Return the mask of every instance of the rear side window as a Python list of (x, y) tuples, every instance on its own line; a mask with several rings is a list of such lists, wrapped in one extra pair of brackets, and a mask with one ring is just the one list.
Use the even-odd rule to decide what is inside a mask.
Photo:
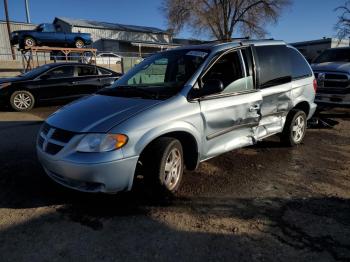
[(111, 72), (105, 69), (99, 68), (99, 71), (101, 75), (111, 75)]
[(288, 48), (290, 61), (292, 70), (292, 78), (294, 79), (298, 79), (306, 77), (312, 76), (312, 72), (308, 64), (304, 58), (299, 52), (292, 48)]
[(90, 76), (97, 75), (98, 73), (96, 68), (95, 67), (87, 66), (78, 66), (77, 69), (77, 76)]
[(281, 46), (257, 46), (256, 48), (257, 56), (259, 64), (259, 84), (260, 88), (265, 88), (285, 83), (290, 82), (291, 72), (291, 65), (289, 61), (289, 53), (288, 49), (285, 45)]

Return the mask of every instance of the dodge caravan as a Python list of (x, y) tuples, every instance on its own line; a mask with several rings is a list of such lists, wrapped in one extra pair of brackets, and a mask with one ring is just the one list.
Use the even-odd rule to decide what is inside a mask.
[(314, 101), (317, 84), (310, 66), (301, 54), (294, 48), (281, 41), (267, 40), (246, 40), (227, 43), (211, 43), (202, 45), (182, 47), (154, 54), (133, 68), (111, 86), (62, 108), (47, 119), (40, 130), (37, 141), (37, 152), (39, 160), (49, 177), (64, 186), (81, 191), (113, 193), (132, 189), (135, 174), (140, 173), (151, 187), (160, 192), (175, 192), (180, 186), (184, 169), (193, 170), (201, 162), (232, 150), (251, 145), (267, 137), (278, 134), (285, 145), (294, 146), (302, 143), (306, 130), (306, 121), (314, 114), (316, 107)]

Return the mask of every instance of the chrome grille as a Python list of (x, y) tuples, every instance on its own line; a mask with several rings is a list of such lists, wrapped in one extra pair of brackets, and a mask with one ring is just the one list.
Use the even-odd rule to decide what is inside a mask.
[(345, 73), (327, 72), (315, 72), (314, 75), (318, 82), (318, 86), (321, 88), (345, 88), (349, 87), (350, 83), (350, 77), (349, 75)]
[(40, 131), (38, 141), (38, 146), (45, 152), (49, 154), (54, 155), (61, 151), (68, 142), (72, 139), (75, 134), (74, 132), (64, 130), (57, 128), (51, 126), (46, 123), (44, 123)]

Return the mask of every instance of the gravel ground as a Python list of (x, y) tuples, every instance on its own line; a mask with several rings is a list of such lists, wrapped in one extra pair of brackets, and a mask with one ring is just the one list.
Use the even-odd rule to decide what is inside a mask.
[(163, 261), (321, 261), (350, 261), (350, 110), (338, 110), (322, 115), (339, 123), (332, 129), (316, 128), (309, 129), (303, 145), (292, 149), (281, 147), (276, 138), (272, 138), (255, 146), (230, 152), (204, 163), (195, 172), (186, 172), (181, 190), (175, 198), (158, 200), (143, 191), (141, 184), (133, 192), (114, 195), (84, 194), (63, 188), (48, 179), (35, 158), (35, 138), (42, 120), (58, 107), (36, 109), (30, 113), (0, 112), (0, 261), (131, 261), (140, 260)]

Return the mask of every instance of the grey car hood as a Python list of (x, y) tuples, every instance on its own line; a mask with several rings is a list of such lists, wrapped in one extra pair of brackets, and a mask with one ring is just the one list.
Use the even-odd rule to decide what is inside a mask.
[(350, 73), (350, 63), (346, 62), (324, 62), (326, 63), (312, 64), (311, 66), (313, 70), (318, 71), (332, 71), (345, 72)]
[(47, 119), (47, 123), (55, 127), (74, 132), (106, 132), (123, 121), (133, 116), (138, 113), (147, 109), (161, 102), (160, 100), (155, 100), (109, 96), (94, 94), (96, 95), (89, 96), (74, 102), (64, 107), (53, 114)]

